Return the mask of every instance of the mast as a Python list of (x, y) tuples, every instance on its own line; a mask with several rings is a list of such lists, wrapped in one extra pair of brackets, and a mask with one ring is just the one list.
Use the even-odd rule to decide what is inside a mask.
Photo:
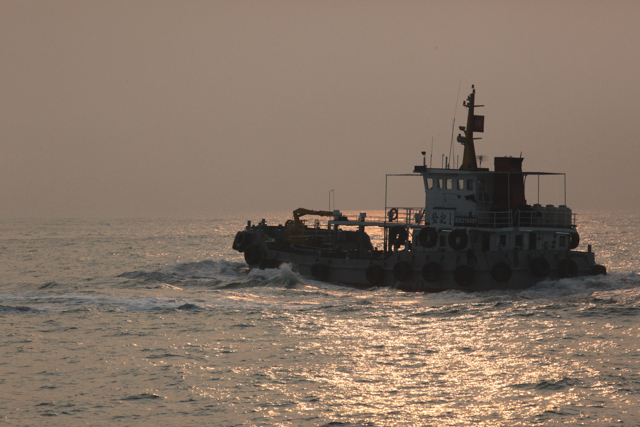
[[(467, 126), (459, 128), (465, 132), (465, 137), (459, 134), (456, 140), (464, 146), (464, 151), (462, 164), (459, 169), (473, 171), (478, 170), (473, 136), (474, 132), (484, 132), (484, 116), (475, 116), (474, 111), (475, 107), (481, 107), (484, 105), (475, 105), (475, 88), (472, 84), (472, 92), (468, 97), (466, 101), (463, 101), (463, 106), (468, 108)], [(474, 138), (478, 140), (482, 138)]]

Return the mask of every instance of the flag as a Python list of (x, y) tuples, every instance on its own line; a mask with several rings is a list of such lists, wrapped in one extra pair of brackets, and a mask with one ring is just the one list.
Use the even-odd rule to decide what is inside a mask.
[(484, 116), (474, 115), (474, 126), (473, 131), (476, 132), (484, 132)]

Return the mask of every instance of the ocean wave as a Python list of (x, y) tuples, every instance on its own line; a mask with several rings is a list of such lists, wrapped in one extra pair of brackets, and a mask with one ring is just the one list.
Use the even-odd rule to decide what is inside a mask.
[(166, 266), (154, 271), (143, 271), (139, 270), (123, 273), (117, 276), (118, 278), (127, 279), (135, 283), (146, 286), (150, 283), (157, 283), (183, 287), (190, 286), (201, 286), (220, 289), (233, 289), (269, 286), (283, 288), (291, 288), (307, 283), (287, 264), (282, 264), (279, 268), (269, 269), (250, 269), (244, 264), (235, 262), (206, 260), (199, 262), (180, 263)]
[(140, 394), (127, 396), (121, 399), (121, 400), (126, 401), (147, 400), (151, 400), (162, 399), (164, 398), (154, 393), (142, 393)]
[(0, 313), (22, 313), (38, 311), (34, 309), (34, 308), (26, 306), (10, 306), (0, 305)]
[(612, 273), (606, 276), (586, 277), (541, 282), (526, 290), (497, 290), (481, 292), (446, 291), (434, 294), (406, 293), (394, 288), (372, 288), (364, 290), (303, 278), (290, 264), (283, 264), (278, 268), (261, 270), (248, 268), (243, 262), (205, 260), (168, 265), (149, 271), (139, 269), (121, 273), (101, 281), (78, 281), (68, 284), (52, 281), (25, 287), (10, 286), (10, 293), (0, 294), (0, 311), (15, 313), (73, 310), (108, 310), (141, 311), (149, 310), (200, 311), (223, 309), (277, 309), (290, 310), (369, 311), (380, 314), (396, 308), (407, 307), (407, 315), (448, 318), (475, 315), (482, 312), (509, 312), (516, 316), (524, 317), (538, 315), (541, 309), (558, 310), (570, 306), (582, 308), (580, 315), (605, 315), (613, 313), (635, 316), (640, 308), (640, 276), (636, 273)]

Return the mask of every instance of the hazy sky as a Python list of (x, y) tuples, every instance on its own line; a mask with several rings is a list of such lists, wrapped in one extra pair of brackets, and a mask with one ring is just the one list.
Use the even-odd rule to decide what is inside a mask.
[[(207, 215), (328, 207), (328, 193), (334, 188), (337, 208), (358, 210), (384, 208), (385, 173), (410, 173), (422, 160), (421, 151), (430, 152), (433, 137), (433, 166), (440, 166), (442, 153), (448, 153), (455, 110), (456, 126), (464, 124), (466, 111), (460, 104), (475, 83), (478, 103), (484, 104), (485, 131), (475, 150), (491, 159), (482, 164), (493, 166), (492, 156), (523, 154), (525, 170), (567, 172), (568, 204), (575, 210), (640, 207), (640, 1), (159, 1), (2, 1), (0, 5), (0, 217), (81, 217)], [(456, 155), (462, 154), (461, 146), (455, 142)]]

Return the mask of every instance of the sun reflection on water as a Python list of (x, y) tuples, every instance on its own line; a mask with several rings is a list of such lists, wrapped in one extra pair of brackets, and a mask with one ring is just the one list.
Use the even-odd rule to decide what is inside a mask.
[[(348, 422), (368, 420), (378, 425), (408, 424), (426, 422), (435, 425), (465, 424), (469, 422), (488, 423), (493, 418), (504, 420), (543, 418), (546, 413), (556, 413), (578, 401), (581, 378), (597, 376), (598, 372), (576, 360), (554, 357), (554, 353), (567, 351), (556, 320), (540, 320), (521, 329), (518, 320), (511, 317), (480, 315), (476, 313), (453, 316), (448, 320), (419, 313), (412, 317), (402, 316), (392, 310), (377, 314), (372, 312), (360, 317), (296, 313), (286, 328), (286, 333), (302, 339), (296, 351), (312, 354), (297, 371), (308, 381), (320, 385), (318, 403), (306, 403), (307, 408), (331, 412), (331, 408), (341, 408), (336, 413), (335, 421)], [(455, 313), (454, 306), (445, 308)], [(592, 348), (587, 351), (598, 351), (602, 349)], [(611, 345), (603, 341), (599, 346)]]
[[(169, 349), (160, 351), (160, 344), (138, 343), (154, 369), (176, 369), (197, 399), (207, 399), (224, 421), (252, 420), (248, 425), (324, 425), (328, 422), (362, 425), (495, 425), (568, 424), (603, 420), (602, 412), (621, 407), (621, 412), (640, 406), (640, 399), (633, 386), (625, 387), (625, 383), (640, 380), (640, 347), (626, 348), (620, 342), (638, 341), (640, 328), (593, 314), (607, 305), (594, 307), (593, 299), (568, 304), (575, 316), (563, 317), (557, 302), (491, 299), (475, 303), (472, 296), (457, 295), (455, 302), (448, 302), (448, 296), (405, 295), (388, 289), (355, 294), (348, 304), (323, 304), (328, 299), (335, 303), (350, 292), (329, 287), (321, 290), (303, 286), (282, 293), (299, 293), (298, 304), (278, 310), (261, 310), (259, 292), (244, 292), (245, 301), (252, 300), (253, 311), (200, 312), (200, 323), (191, 324), (188, 334), (171, 337)], [(163, 322), (163, 324), (188, 324), (186, 318)], [(178, 400), (176, 396), (167, 395), (167, 401)], [(189, 360), (178, 364), (180, 356)], [(630, 298), (627, 294), (611, 298)]]

